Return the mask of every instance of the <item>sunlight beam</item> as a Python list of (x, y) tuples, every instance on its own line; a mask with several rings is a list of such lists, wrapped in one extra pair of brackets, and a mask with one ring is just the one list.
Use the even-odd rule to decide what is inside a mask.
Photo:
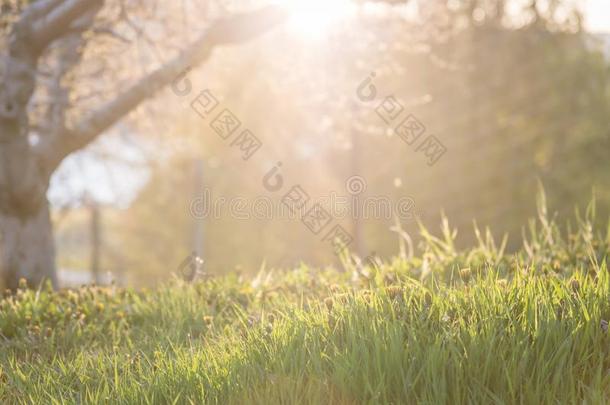
[(290, 15), (288, 22), (288, 26), (290, 31), (303, 39), (312, 40), (318, 40), (326, 38), (334, 27), (346, 19), (354, 11), (354, 4), (349, 0), (285, 0), (283, 4), (288, 8)]

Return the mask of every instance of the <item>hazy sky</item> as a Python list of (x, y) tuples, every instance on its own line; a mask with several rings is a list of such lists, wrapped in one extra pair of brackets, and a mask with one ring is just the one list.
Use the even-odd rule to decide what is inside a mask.
[[(50, 200), (57, 205), (63, 205), (68, 201), (72, 201), (85, 194), (90, 194), (98, 200), (107, 203), (122, 201), (127, 204), (135, 195), (146, 179), (145, 173), (140, 170), (131, 170), (121, 165), (112, 164), (108, 165), (88, 158), (86, 154), (81, 153), (67, 159), (62, 168), (54, 177), (51, 185)], [(586, 30), (593, 32), (601, 32), (610, 34), (610, 0), (574, 0), (584, 12)], [(323, 5), (325, 0), (314, 0), (316, 1)]]
[(594, 32), (605, 32), (610, 33), (610, 0), (585, 0), (584, 7), (587, 29)]

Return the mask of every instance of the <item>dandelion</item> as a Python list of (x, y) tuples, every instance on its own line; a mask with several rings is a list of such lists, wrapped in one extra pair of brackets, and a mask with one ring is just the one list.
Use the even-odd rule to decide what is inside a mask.
[(463, 281), (467, 283), (470, 280), (471, 276), (471, 269), (469, 268), (464, 268), (460, 270), (459, 271), (460, 277), (461, 277)]
[(339, 294), (335, 297), (337, 301), (343, 303), (347, 303), (349, 299), (350, 295), (347, 293), (341, 293), (343, 294)]
[(401, 296), (402, 292), (402, 288), (399, 286), (391, 286), (386, 289), (387, 293), (390, 298), (395, 299)]
[(77, 303), (79, 298), (77, 293), (76, 295), (75, 291), (69, 290), (68, 295), (69, 300), (73, 303)]
[(384, 275), (384, 283), (387, 285), (391, 285), (397, 282), (397, 278), (396, 274), (392, 273), (388, 273)]
[(580, 284), (578, 280), (576, 279), (571, 279), (569, 283), (570, 287), (574, 293), (578, 293), (580, 288)]
[(329, 315), (328, 319), (329, 325), (332, 329), (333, 328), (336, 326), (336, 320), (333, 315)]
[(432, 294), (428, 291), (427, 290), (424, 294), (424, 303), (427, 305), (431, 305), (432, 301)]
[(213, 317), (211, 316), (205, 316), (204, 315), (203, 320), (206, 326), (211, 326), (213, 322)]
[(98, 312), (102, 312), (103, 311), (105, 307), (103, 303), (97, 303), (96, 305), (96, 309)]
[(372, 295), (370, 294), (364, 294), (363, 297), (366, 303), (369, 304), (371, 303), (372, 299)]

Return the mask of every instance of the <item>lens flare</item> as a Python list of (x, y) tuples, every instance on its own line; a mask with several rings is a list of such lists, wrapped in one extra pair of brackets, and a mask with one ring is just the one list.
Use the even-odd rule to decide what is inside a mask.
[(305, 39), (317, 40), (325, 38), (335, 26), (343, 22), (354, 10), (354, 6), (350, 0), (285, 0), (285, 5), (289, 10), (291, 15), (288, 24), (290, 30), (296, 35)]

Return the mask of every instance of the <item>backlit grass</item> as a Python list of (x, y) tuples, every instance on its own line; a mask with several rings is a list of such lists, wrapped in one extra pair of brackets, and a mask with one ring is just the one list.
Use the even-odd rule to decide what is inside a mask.
[(610, 279), (605, 258), (610, 250), (610, 233), (592, 228), (593, 207), (563, 236), (540, 206), (540, 215), (526, 233), (523, 251), (508, 255), (491, 237), (481, 232), (479, 246), (461, 253), (454, 249), (449, 225), (444, 225), (441, 239), (425, 231), (419, 257), (401, 257), (377, 266), (365, 266), (344, 257), (342, 270), (301, 268), (283, 272), (262, 272), (254, 279), (243, 280), (233, 276), (203, 280), (189, 284), (177, 279), (152, 291), (127, 290), (115, 287), (85, 287), (76, 291), (20, 290), (0, 302), (0, 402), (5, 403), (391, 403), (608, 403), (610, 392), (610, 342), (605, 321), (610, 319)]

